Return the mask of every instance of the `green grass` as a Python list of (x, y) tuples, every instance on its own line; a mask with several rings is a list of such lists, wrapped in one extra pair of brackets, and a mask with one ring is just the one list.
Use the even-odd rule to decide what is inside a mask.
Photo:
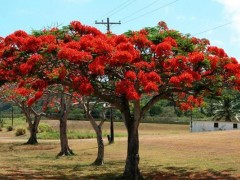
[[(96, 133), (92, 132), (81, 131), (69, 130), (67, 133), (68, 139), (85, 139), (96, 138)], [(38, 133), (38, 139), (59, 139), (60, 137), (59, 131), (54, 130), (50, 132), (46, 132)], [(116, 135), (115, 133), (115, 137), (124, 137), (127, 135), (122, 133), (117, 133)], [(102, 136), (105, 137), (107, 137), (108, 133), (107, 132), (103, 132)]]

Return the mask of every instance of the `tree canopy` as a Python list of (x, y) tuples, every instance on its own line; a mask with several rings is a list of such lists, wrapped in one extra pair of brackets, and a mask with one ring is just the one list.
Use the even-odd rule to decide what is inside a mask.
[[(128, 131), (128, 153), (124, 175), (131, 179), (135, 179), (140, 176), (140, 172), (138, 168), (139, 155), (138, 127), (142, 117), (155, 103), (161, 99), (169, 99), (175, 101), (178, 106), (183, 110), (187, 110), (191, 109), (195, 106), (201, 106), (203, 102), (203, 96), (210, 94), (221, 94), (222, 89), (227, 86), (232, 88), (239, 89), (240, 78), (239, 65), (236, 59), (228, 56), (224, 50), (215, 46), (211, 46), (209, 41), (205, 39), (200, 39), (182, 34), (175, 30), (168, 29), (166, 23), (160, 22), (156, 27), (148, 28), (138, 31), (130, 31), (124, 34), (118, 35), (109, 33), (105, 34), (95, 28), (84, 25), (77, 21), (73, 21), (67, 26), (60, 28), (45, 29), (38, 31), (34, 31), (32, 35), (20, 30), (0, 40), (0, 71), (1, 83), (12, 81), (20, 81), (19, 88), (24, 87), (31, 88), (37, 91), (34, 97), (27, 102), (29, 106), (41, 96), (43, 89), (52, 84), (62, 84), (71, 91), (76, 91), (81, 94), (86, 96), (93, 95), (116, 106), (121, 112)], [(144, 96), (149, 96), (149, 101), (144, 104), (140, 103)]]

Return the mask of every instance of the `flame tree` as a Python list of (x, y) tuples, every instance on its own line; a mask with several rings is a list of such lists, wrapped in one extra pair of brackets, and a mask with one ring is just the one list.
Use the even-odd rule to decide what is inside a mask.
[[(112, 104), (121, 111), (128, 134), (128, 142), (126, 163), (124, 173), (125, 179), (138, 179), (141, 175), (139, 167), (139, 141), (138, 128), (143, 116), (155, 103), (161, 99), (167, 99), (174, 100), (179, 107), (183, 110), (187, 110), (191, 109), (195, 106), (201, 106), (203, 101), (202, 97), (210, 93), (221, 94), (222, 88), (226, 85), (230, 87), (239, 89), (238, 85), (240, 81), (239, 65), (236, 59), (228, 56), (223, 49), (210, 45), (209, 41), (205, 39), (199, 39), (182, 34), (177, 31), (168, 29), (166, 23), (161, 22), (155, 27), (134, 32), (130, 31), (123, 35), (104, 34), (95, 28), (83, 25), (77, 21), (72, 21), (70, 25), (60, 29), (56, 28), (47, 30), (37, 31), (31, 35), (23, 31), (17, 31), (0, 40), (0, 67), (1, 83), (8, 81), (15, 81), (19, 78), (31, 77), (37, 80), (33, 86), (40, 91), (50, 84), (59, 83), (83, 95), (92, 95)], [(148, 96), (149, 101), (142, 105), (141, 101), (144, 96)]]

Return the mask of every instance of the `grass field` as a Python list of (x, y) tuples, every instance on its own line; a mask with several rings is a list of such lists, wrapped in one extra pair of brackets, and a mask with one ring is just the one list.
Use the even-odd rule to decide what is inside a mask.
[[(227, 131), (196, 133), (189, 133), (189, 127), (186, 125), (146, 124), (140, 124), (140, 168), (143, 174), (146, 179), (240, 179), (240, 131)], [(0, 134), (0, 179), (118, 179), (121, 175), (124, 169), (126, 155), (127, 137), (116, 137), (114, 144), (108, 145), (106, 137), (104, 138), (105, 146), (105, 165), (100, 167), (92, 166), (91, 163), (95, 160), (97, 148), (96, 143), (96, 139), (73, 139), (69, 140), (70, 146), (77, 155), (67, 157), (55, 158), (60, 149), (59, 140), (39, 140), (39, 145), (22, 145), (26, 142), (28, 135), (15, 137), (12, 132), (1, 131)], [(89, 122), (83, 122), (69, 121), (69, 129), (92, 132)], [(115, 132), (122, 134), (126, 133), (123, 123), (115, 123)], [(54, 128), (58, 129), (58, 121), (49, 121), (48, 123)], [(109, 124), (105, 123), (102, 131), (109, 132)]]

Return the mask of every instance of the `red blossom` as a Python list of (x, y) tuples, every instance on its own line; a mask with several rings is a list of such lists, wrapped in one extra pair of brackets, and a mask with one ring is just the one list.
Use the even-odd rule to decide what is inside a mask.
[(162, 21), (161, 20), (158, 24), (159, 27), (164, 30), (168, 30), (168, 26), (167, 26), (166, 22)]
[(208, 56), (208, 58), (206, 58), (210, 61), (211, 67), (212, 69), (216, 69), (217, 66), (219, 62), (219, 57), (217, 56)]
[(180, 104), (180, 108), (183, 112), (184, 111), (192, 110), (193, 107), (191, 107), (193, 106), (188, 103), (182, 103)]
[(22, 96), (29, 96), (29, 95), (32, 91), (32, 90), (24, 88), (25, 87), (21, 87), (16, 89), (15, 88), (15, 93), (16, 93)]
[(137, 77), (135, 72), (133, 71), (127, 71), (125, 74), (125, 78), (126, 78), (130, 80), (135, 81)]
[(211, 55), (216, 55), (220, 57), (224, 57), (227, 56), (225, 52), (222, 48), (219, 48), (215, 46), (209, 46), (207, 50), (209, 51), (209, 53), (213, 54)]
[(41, 43), (42, 43), (41, 39), (33, 36), (29, 36), (25, 38), (23, 42), (23, 44), (21, 48), (21, 50), (26, 51), (34, 52), (38, 51), (41, 47)]
[(79, 92), (83, 95), (90, 95), (94, 92), (94, 88), (93, 87), (88, 79), (88, 78), (81, 76), (77, 76), (79, 77), (73, 77), (72, 80), (73, 87)]
[(226, 68), (226, 70), (231, 72), (234, 73), (238, 73), (240, 69), (240, 68), (239, 64), (228, 63), (230, 64), (226, 64), (224, 67), (225, 70)]
[(61, 59), (66, 59), (73, 63), (87, 62), (92, 60), (93, 59), (91, 54), (87, 52), (79, 51), (74, 49), (68, 48), (63, 48), (65, 47), (61, 48), (59, 52), (58, 53), (58, 58)]
[(43, 94), (43, 91), (38, 91), (35, 95), (34, 97), (36, 101), (37, 100), (41, 98)]
[(153, 82), (149, 82), (144, 86), (144, 90), (143, 88), (144, 92), (150, 92), (155, 91), (156, 93), (159, 89), (157, 84)]
[(43, 59), (43, 57), (39, 54), (33, 54), (33, 55), (29, 57), (27, 62), (28, 64), (33, 66), (34, 65), (39, 61)]
[(145, 48), (151, 46), (152, 43), (148, 39), (146, 36), (147, 35), (142, 34), (138, 33), (140, 34), (136, 34), (136, 32), (132, 38), (132, 41), (135, 46), (139, 49)]
[(113, 41), (117, 44), (124, 43), (129, 43), (129, 42), (126, 36), (124, 35), (117, 35), (113, 37)]
[(76, 31), (81, 31), (83, 26), (79, 21), (72, 21), (71, 23), (70, 21), (70, 26)]
[(158, 44), (156, 48), (156, 52), (155, 50), (156, 54), (160, 57), (165, 56), (167, 56), (171, 54), (172, 45), (168, 42), (162, 42)]
[(201, 52), (192, 52), (194, 53), (190, 53), (189, 56), (190, 61), (195, 64), (203, 61), (204, 59), (204, 54)]
[(133, 56), (127, 51), (116, 51), (112, 56), (111, 61), (110, 59), (110, 64), (114, 66), (118, 66), (126, 63), (131, 63), (133, 59)]
[(29, 73), (32, 69), (32, 65), (25, 63), (21, 64), (19, 67), (19, 71), (20, 69), (21, 74), (25, 75)]
[(29, 35), (24, 31), (20, 30), (18, 30), (14, 32), (14, 35), (17, 37), (21, 37), (25, 38)]
[(172, 76), (169, 81), (169, 83), (174, 84), (172, 85), (178, 86), (180, 83), (180, 79), (176, 76)]
[(52, 52), (56, 50), (57, 50), (58, 46), (54, 44), (49, 44), (47, 47), (47, 52), (51, 53)]
[(167, 38), (163, 39), (163, 42), (166, 42), (170, 44), (171, 46), (176, 47), (177, 47), (177, 43), (176, 40), (171, 37), (165, 37)]
[(39, 79), (35, 80), (35, 81), (31, 83), (31, 87), (35, 90), (40, 89), (38, 90), (42, 90), (48, 86), (48, 83), (46, 81)]
[(36, 101), (36, 99), (34, 98), (30, 98), (27, 102), (27, 104), (29, 107), (33, 105)]
[(134, 83), (128, 80), (121, 80), (120, 82), (116, 83), (116, 90), (115, 88), (116, 93), (122, 95), (120, 94), (125, 95), (126, 95), (127, 99), (132, 100), (137, 100), (141, 97), (140, 96), (137, 92), (134, 86)]
[(187, 73), (189, 72), (185, 72), (183, 73), (179, 76), (179, 80), (182, 82), (190, 84), (194, 81), (194, 79), (192, 75), (193, 74)]
[(138, 68), (139, 69), (150, 69), (154, 67), (155, 65), (156, 64), (146, 62), (144, 61), (139, 61), (141, 62), (134, 63), (134, 66)]
[(94, 61), (88, 65), (89, 71), (94, 74), (98, 75), (102, 75), (106, 72), (104, 71), (105, 69), (104, 62), (103, 62), (99, 60), (96, 60)]

